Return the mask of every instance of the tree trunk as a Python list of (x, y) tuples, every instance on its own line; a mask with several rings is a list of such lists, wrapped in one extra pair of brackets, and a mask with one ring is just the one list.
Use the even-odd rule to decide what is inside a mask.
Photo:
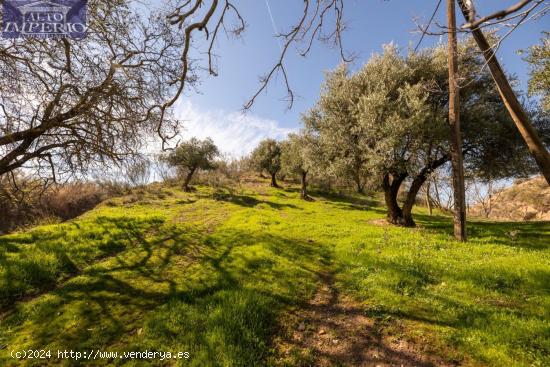
[(197, 168), (191, 168), (185, 178), (183, 186), (183, 188), (185, 192), (189, 192), (190, 190), (189, 184), (196, 169)]
[(493, 186), (492, 179), (489, 179), (488, 186), (488, 200), (486, 214), (486, 218), (489, 218), (490, 214), (492, 210), (492, 204), (493, 190)]
[[(528, 117), (522, 106), (518, 100), (502, 68), (499, 63), (495, 53), (487, 41), (481, 29), (478, 27), (471, 30), (474, 38), (484, 56), (493, 78), (499, 91), (501, 98), (529, 149), (547, 182), (550, 186), (550, 154), (534, 128), (530, 122)], [(470, 10), (464, 0), (458, 0), (462, 12), (467, 22), (472, 22), (476, 19), (470, 19)]]
[[(356, 156), (355, 156), (353, 169), (354, 179), (356, 186), (357, 193), (362, 194), (364, 193), (364, 188), (365, 184), (366, 183), (362, 182), (361, 168), (363, 164), (362, 160)], [(358, 144), (358, 136), (354, 136), (354, 142)]]
[(454, 235), (457, 240), (462, 241), (466, 241), (466, 234), (465, 191), (464, 176), (462, 156), (462, 141), (460, 127), (460, 109), (459, 92), (457, 76), (458, 72), (457, 51), (456, 19), (455, 12), (455, 0), (447, 0), (448, 34), (448, 58), (449, 80), (449, 114), (451, 156), (454, 199), (455, 203), (454, 210)]
[(432, 209), (432, 202), (430, 194), (430, 180), (428, 179), (426, 183), (426, 204), (428, 208), (430, 217), (433, 214)]
[(270, 186), (275, 188), (279, 188), (279, 187), (276, 181), (276, 173), (271, 173), (271, 182)]
[(417, 195), (427, 178), (427, 174), (421, 173), (414, 179), (412, 183), (408, 193), (407, 192), (407, 197), (402, 209), (403, 215), (403, 225), (409, 227), (413, 227), (416, 225), (412, 217), (412, 209), (415, 203)]
[(356, 185), (356, 189), (357, 193), (362, 194), (364, 193), (364, 185), (361, 181), (361, 178), (358, 172), (357, 174), (356, 172), (354, 180)]
[(307, 173), (305, 170), (303, 173), (302, 171), (301, 184), (301, 191), (300, 195), (301, 199), (305, 200), (308, 198), (307, 191)]
[(404, 224), (403, 211), (399, 206), (397, 200), (397, 196), (399, 188), (407, 176), (407, 174), (396, 175), (392, 177), (391, 184), (390, 181), (390, 175), (386, 174), (383, 180), (383, 184), (384, 196), (387, 209), (388, 210), (387, 217), (388, 222), (392, 224), (396, 224), (400, 225)]
[(443, 204), (442, 206), (441, 198), (439, 192), (438, 183), (437, 185), (437, 180), (434, 176), (433, 181), (435, 194), (436, 204), (439, 208), (439, 209), (443, 209)]
[(393, 224), (397, 224), (409, 227), (414, 227), (415, 223), (412, 217), (412, 209), (415, 203), (418, 194), (423, 184), (436, 169), (450, 160), (449, 155), (445, 155), (431, 162), (421, 170), (411, 183), (404, 205), (400, 208), (397, 201), (397, 194), (402, 183), (408, 175), (407, 173), (396, 175), (392, 175), (392, 180), (390, 184), (390, 174), (384, 176), (382, 187), (383, 187), (385, 200), (388, 210), (388, 221)]

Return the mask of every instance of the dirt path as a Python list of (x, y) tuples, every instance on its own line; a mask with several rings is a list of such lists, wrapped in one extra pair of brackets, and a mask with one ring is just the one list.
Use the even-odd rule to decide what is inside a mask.
[(280, 358), (276, 364), (283, 366), (313, 366), (317, 367), (356, 366), (364, 367), (409, 366), (425, 367), (430, 366), (451, 366), (437, 358), (422, 352), (421, 348), (405, 341), (398, 335), (389, 336), (384, 334), (381, 327), (376, 320), (365, 316), (364, 309), (357, 303), (345, 297), (341, 296), (333, 285), (331, 275), (325, 273), (321, 276), (323, 283), (315, 297), (304, 307), (294, 311), (285, 322), (287, 331), (274, 342)]

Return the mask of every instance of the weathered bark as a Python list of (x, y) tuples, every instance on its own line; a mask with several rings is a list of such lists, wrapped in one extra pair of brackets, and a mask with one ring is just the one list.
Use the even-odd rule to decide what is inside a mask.
[(450, 140), (454, 201), (454, 235), (457, 240), (462, 241), (466, 241), (466, 211), (464, 175), (462, 155), (462, 140), (460, 128), (460, 108), (458, 78), (457, 41), (455, 7), (455, 0), (447, 0), (448, 36), (448, 58), (449, 80), (449, 112)]
[(279, 185), (277, 184), (276, 177), (276, 173), (271, 173), (271, 182), (270, 186), (275, 188), (279, 188)]
[[(471, 29), (473, 37), (478, 45), (484, 56), (493, 78), (499, 91), (501, 98), (520, 133), (528, 147), (546, 181), (550, 186), (550, 154), (533, 126), (530, 122), (526, 113), (516, 96), (498, 60), (494, 51), (489, 44), (482, 31), (479, 27)], [(470, 19), (470, 10), (464, 0), (458, 0), (462, 12), (467, 22), (470, 23), (475, 21), (475, 19)]]
[(402, 209), (403, 221), (403, 225), (409, 227), (413, 227), (416, 225), (412, 217), (412, 209), (414, 205), (419, 191), (423, 184), (426, 180), (428, 176), (424, 173), (420, 173), (412, 182), (404, 204)]
[(399, 188), (407, 176), (407, 173), (396, 175), (391, 175), (391, 183), (389, 174), (384, 175), (383, 182), (382, 186), (384, 191), (384, 196), (387, 209), (388, 210), (387, 217), (388, 222), (401, 225), (404, 224), (403, 216), (403, 212), (399, 205), (397, 201), (397, 196)]
[(301, 199), (305, 200), (308, 198), (307, 189), (307, 171), (303, 171), (302, 173), (301, 180), (301, 190), (300, 195)]
[(431, 162), (423, 168), (413, 180), (410, 187), (404, 204), (402, 208), (398, 205), (397, 198), (398, 192), (401, 185), (408, 176), (408, 173), (394, 174), (395, 175), (386, 174), (383, 179), (382, 187), (384, 191), (385, 200), (388, 211), (387, 218), (390, 223), (410, 227), (414, 227), (415, 223), (412, 217), (412, 209), (415, 203), (417, 195), (423, 184), (436, 169), (449, 161), (450, 155), (445, 155)]
[(183, 188), (185, 192), (189, 192), (190, 190), (189, 184), (196, 169), (197, 168), (191, 168), (184, 179)]

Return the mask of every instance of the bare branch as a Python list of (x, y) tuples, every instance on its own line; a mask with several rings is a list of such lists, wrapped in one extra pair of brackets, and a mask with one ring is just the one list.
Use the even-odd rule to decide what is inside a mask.
[[(469, 18), (470, 16), (469, 22), (465, 24), (462, 28), (475, 28), (488, 21), (494, 19), (502, 19), (506, 17), (511, 14), (515, 13), (530, 3), (535, 0), (522, 0), (506, 9), (501, 10), (475, 21), (475, 14), (473, 10), (474, 9), (473, 0), (469, 0), (467, 5), (469, 5)], [(545, 0), (537, 0), (536, 2), (539, 4)]]

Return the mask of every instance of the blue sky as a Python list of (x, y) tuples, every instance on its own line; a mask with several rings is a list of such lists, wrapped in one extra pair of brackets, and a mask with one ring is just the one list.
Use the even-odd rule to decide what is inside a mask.
[[(250, 112), (244, 117), (239, 112), (243, 104), (259, 87), (258, 77), (270, 69), (279, 55), (279, 46), (268, 11), (266, 0), (235, 0), (248, 26), (246, 33), (239, 39), (228, 39), (222, 34), (217, 45), (219, 77), (203, 78), (198, 91), (190, 90), (181, 98), (177, 111), (179, 117), (186, 120), (184, 136), (212, 137), (221, 149), (234, 155), (240, 155), (249, 151), (264, 137), (283, 138), (289, 131), (300, 127), (300, 114), (310, 108), (318, 98), (324, 72), (333, 69), (341, 62), (338, 51), (317, 43), (306, 59), (291, 52), (286, 62), (291, 84), (297, 96), (294, 106), (289, 112), (286, 108), (284, 84), (280, 78), (271, 83), (266, 93), (261, 95)], [(381, 51), (381, 45), (393, 42), (404, 48), (417, 43), (420, 36), (413, 20), (418, 18), (422, 24), (430, 17), (438, 0), (348, 0), (346, 4), (346, 20), (348, 28), (344, 35), (344, 47), (357, 56), (352, 69), (360, 68), (373, 52)], [(508, 72), (518, 76), (524, 89), (528, 78), (528, 66), (516, 51), (538, 42), (542, 31), (550, 29), (550, 15), (524, 25), (507, 38), (497, 55)], [(302, 0), (268, 0), (278, 31), (284, 31), (295, 23), (301, 13)], [(486, 14), (513, 4), (518, 0), (477, 0), (479, 14)], [(423, 47), (446, 41), (446, 37), (428, 36), (423, 40)], [(436, 18), (441, 24), (445, 24), (445, 4), (444, 0)], [(463, 22), (462, 16), (458, 14), (459, 23)]]

